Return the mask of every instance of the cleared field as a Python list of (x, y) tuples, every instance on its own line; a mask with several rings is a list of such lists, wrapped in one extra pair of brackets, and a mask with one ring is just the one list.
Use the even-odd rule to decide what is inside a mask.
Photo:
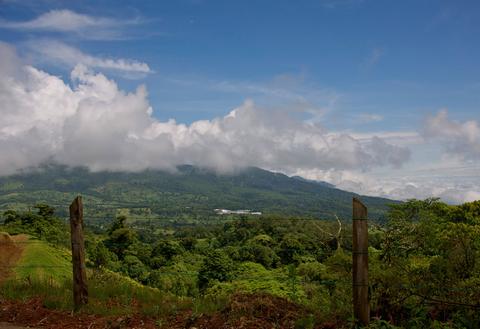
[(12, 278), (19, 279), (35, 278), (36, 279), (52, 279), (58, 282), (63, 281), (72, 277), (72, 273), (71, 256), (69, 251), (58, 249), (49, 245), (43, 241), (35, 240), (30, 238), (30, 239), (18, 243), (18, 245), (23, 245), (23, 253), (15, 266)]

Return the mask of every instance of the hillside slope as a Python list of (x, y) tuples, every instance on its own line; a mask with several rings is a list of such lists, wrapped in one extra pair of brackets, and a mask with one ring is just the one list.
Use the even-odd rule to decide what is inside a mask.
[(71, 277), (72, 268), (70, 260), (71, 258), (70, 253), (66, 250), (56, 248), (43, 241), (34, 239), (25, 234), (22, 234), (10, 236), (8, 233), (0, 232), (0, 282), (10, 279), (20, 280), (28, 278), (41, 279), (48, 279), (55, 280), (59, 282)]
[(39, 279), (54, 280), (57, 282), (62, 282), (67, 279), (71, 279), (72, 275), (71, 255), (69, 251), (56, 248), (41, 240), (29, 239), (23, 243), (24, 245), (24, 250), (22, 256), (17, 263), (15, 269), (14, 274), (17, 279), (32, 278)]
[[(337, 189), (326, 183), (319, 183), (271, 172), (253, 167), (232, 175), (219, 175), (210, 171), (186, 165), (178, 167), (177, 173), (151, 170), (136, 173), (116, 172), (91, 172), (83, 168), (70, 169), (62, 166), (47, 166), (39, 171), (0, 178), (0, 210), (9, 207), (27, 207), (39, 201), (58, 205), (61, 211), (68, 205), (76, 194), (82, 194), (90, 212), (86, 211), (86, 216), (100, 217), (107, 213), (107, 208), (130, 208), (132, 216), (136, 215), (140, 218), (168, 218), (199, 217), (206, 218), (214, 216), (213, 208), (238, 209), (249, 209), (269, 214), (279, 214), (289, 216), (303, 216), (317, 218), (333, 218), (334, 213), (347, 220), (351, 215), (351, 198), (357, 194)], [(362, 196), (363, 200), (369, 208), (371, 219), (381, 219), (389, 203), (396, 202), (388, 199)]]

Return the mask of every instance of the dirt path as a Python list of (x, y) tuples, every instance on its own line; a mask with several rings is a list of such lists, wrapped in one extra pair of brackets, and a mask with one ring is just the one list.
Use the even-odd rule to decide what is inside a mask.
[[(302, 307), (282, 298), (265, 295), (234, 295), (225, 309), (209, 315), (205, 314), (199, 314), (195, 316), (191, 310), (182, 311), (168, 318), (164, 318), (159, 321), (155, 318), (143, 316), (137, 313), (112, 316), (105, 316), (48, 309), (44, 306), (41, 297), (23, 301), (0, 300), (0, 323), (5, 323), (11, 326), (22, 326), (30, 328), (55, 329), (73, 328), (96, 329), (110, 328), (115, 329), (160, 329), (232, 329), (236, 328), (247, 329), (292, 329), (297, 327), (296, 323), (298, 319), (304, 318), (309, 314)], [(324, 323), (315, 327), (315, 329), (330, 329), (347, 327), (333, 323)]]
[(28, 236), (23, 234), (14, 236), (10, 236), (9, 234), (4, 232), (0, 232), (0, 283), (2, 282), (10, 276), (13, 268), (17, 262), (20, 258), (24, 249), (24, 242), (28, 240)]
[[(28, 236), (24, 235), (11, 236), (4, 232), (0, 232), (0, 283), (11, 275), (12, 269), (20, 258), (22, 254), (24, 247), (23, 242), (28, 240)], [(3, 322), (0, 322), (0, 329), (28, 329), (25, 327), (15, 326), (11, 324)]]

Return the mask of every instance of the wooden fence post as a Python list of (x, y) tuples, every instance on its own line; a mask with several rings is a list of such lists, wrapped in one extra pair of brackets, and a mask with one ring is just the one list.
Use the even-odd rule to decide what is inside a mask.
[(83, 205), (81, 196), (77, 196), (73, 201), (69, 208), (70, 212), (71, 243), (73, 270), (73, 293), (75, 310), (78, 310), (83, 305), (88, 303), (88, 294), (85, 259), (85, 252), (83, 228)]
[(355, 320), (359, 322), (362, 325), (369, 325), (370, 312), (368, 292), (368, 220), (367, 207), (359, 200), (353, 197), (353, 215), (352, 219), (353, 227), (353, 249), (352, 253), (353, 261), (353, 304)]

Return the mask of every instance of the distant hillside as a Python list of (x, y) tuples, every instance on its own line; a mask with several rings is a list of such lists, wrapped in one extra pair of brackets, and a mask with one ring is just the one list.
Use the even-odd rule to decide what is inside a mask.
[(291, 178), (306, 182), (314, 183), (315, 184), (319, 184), (328, 187), (335, 188), (335, 185), (331, 184), (327, 182), (321, 181), (317, 181), (309, 179), (303, 178), (305, 177), (297, 176), (292, 176)]
[[(61, 166), (46, 166), (40, 171), (20, 174), (7, 177), (0, 177), (0, 211), (12, 207), (20, 208), (31, 206), (39, 201), (54, 205), (65, 215), (67, 207), (76, 194), (83, 194), (87, 219), (100, 221), (105, 217), (111, 217), (120, 212), (129, 215), (132, 219), (181, 218), (206, 218), (216, 216), (212, 210), (216, 208), (237, 209), (249, 209), (267, 214), (279, 214), (289, 216), (300, 216), (318, 218), (333, 218), (334, 213), (345, 219), (351, 218), (351, 200), (356, 194), (337, 189), (328, 183), (316, 182), (297, 177), (289, 177), (283, 174), (271, 172), (257, 168), (249, 168), (233, 175), (219, 175), (214, 172), (187, 165), (178, 167), (178, 173), (150, 170), (136, 173), (118, 172), (91, 172), (83, 168), (72, 169)], [(396, 202), (383, 198), (360, 196), (369, 209), (370, 217), (374, 219), (381, 219), (387, 208), (387, 204)]]

